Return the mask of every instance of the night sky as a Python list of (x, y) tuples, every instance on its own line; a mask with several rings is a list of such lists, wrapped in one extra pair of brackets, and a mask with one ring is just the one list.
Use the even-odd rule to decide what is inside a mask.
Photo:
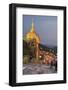
[(35, 30), (38, 35), (39, 35), (41, 42), (41, 44), (52, 46), (57, 46), (57, 16), (43, 16), (29, 15), (23, 15), (23, 28), (22, 26), (23, 30), (23, 34), (25, 35), (28, 31), (29, 33), (32, 23), (32, 19), (33, 19), (35, 27)]

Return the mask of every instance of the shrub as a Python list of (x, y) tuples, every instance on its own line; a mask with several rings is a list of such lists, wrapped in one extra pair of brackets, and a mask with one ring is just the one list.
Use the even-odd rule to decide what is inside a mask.
[(23, 59), (23, 64), (28, 64), (29, 62), (29, 56), (24, 56)]

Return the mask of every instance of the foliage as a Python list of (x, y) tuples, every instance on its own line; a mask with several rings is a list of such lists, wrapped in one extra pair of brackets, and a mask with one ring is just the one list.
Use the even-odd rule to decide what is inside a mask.
[(27, 55), (23, 57), (23, 64), (28, 64), (29, 62), (29, 56)]
[(23, 40), (23, 57), (25, 55), (29, 55), (29, 46), (25, 40)]

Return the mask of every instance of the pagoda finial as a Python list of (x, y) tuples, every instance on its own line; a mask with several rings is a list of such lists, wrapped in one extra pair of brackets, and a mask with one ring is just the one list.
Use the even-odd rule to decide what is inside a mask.
[(32, 17), (32, 23), (31, 32), (34, 32), (34, 21)]
[(32, 17), (32, 28), (34, 25), (34, 21)]

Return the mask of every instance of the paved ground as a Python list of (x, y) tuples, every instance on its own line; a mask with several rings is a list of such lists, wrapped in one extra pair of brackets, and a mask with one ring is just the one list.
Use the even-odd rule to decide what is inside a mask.
[(40, 64), (24, 64), (23, 67), (23, 73), (24, 75), (35, 74), (47, 74), (56, 73), (54, 65), (53, 67), (50, 67), (50, 65)]

